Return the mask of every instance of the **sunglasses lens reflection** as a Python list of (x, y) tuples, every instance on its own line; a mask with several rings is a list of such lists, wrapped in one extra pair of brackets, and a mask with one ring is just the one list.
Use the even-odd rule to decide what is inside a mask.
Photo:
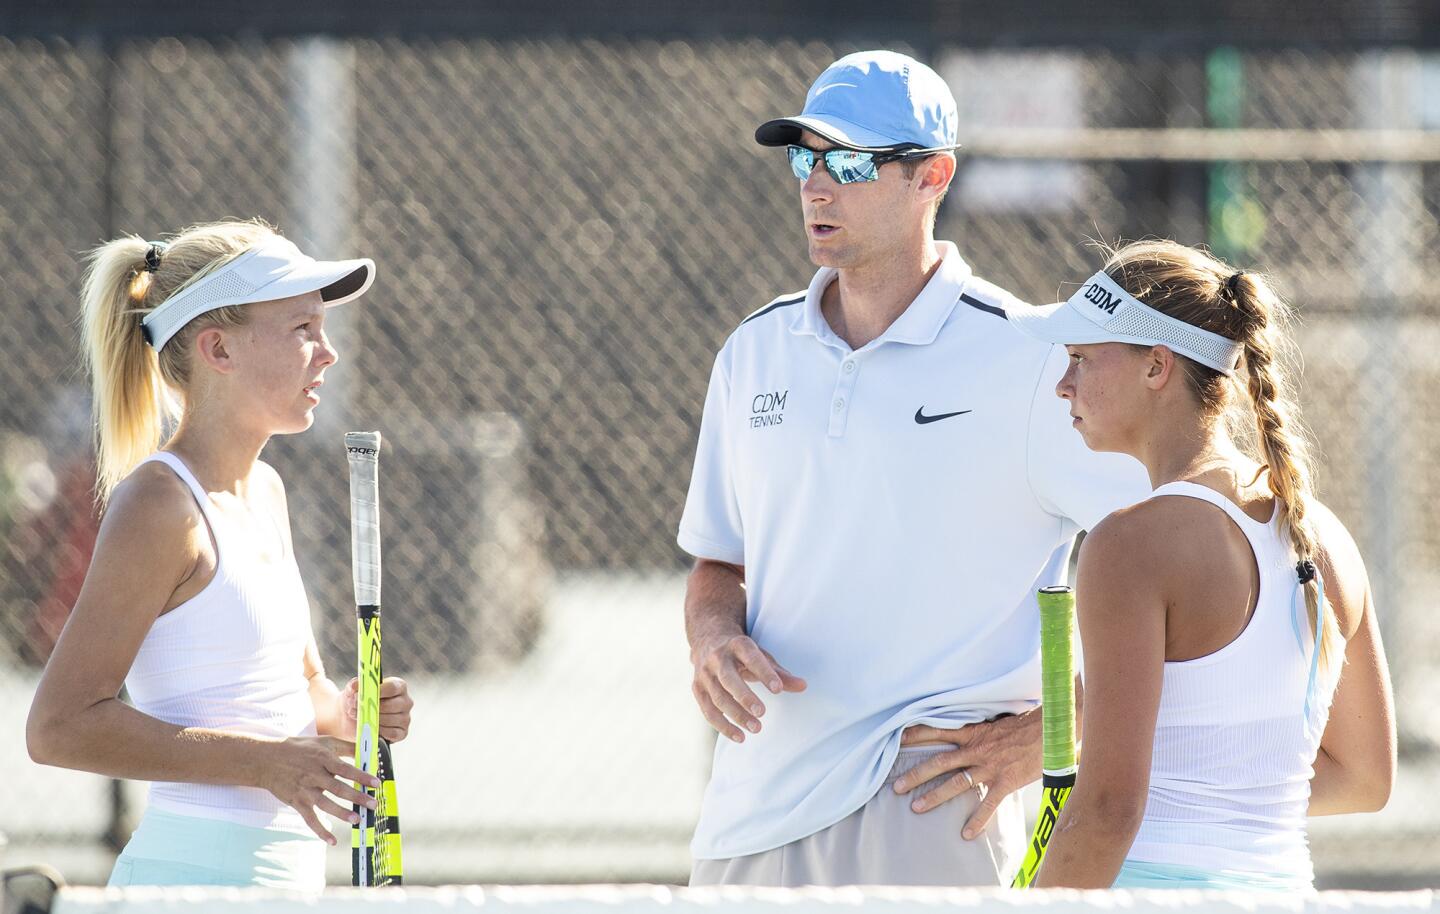
[(873, 160), (873, 154), (851, 150), (831, 150), (825, 153), (827, 168), (839, 183), (843, 184), (872, 181), (878, 177), (877, 168)]
[(815, 164), (815, 155), (811, 150), (793, 145), (788, 147), (789, 160), (793, 172), (798, 179), (803, 181), (808, 178)]

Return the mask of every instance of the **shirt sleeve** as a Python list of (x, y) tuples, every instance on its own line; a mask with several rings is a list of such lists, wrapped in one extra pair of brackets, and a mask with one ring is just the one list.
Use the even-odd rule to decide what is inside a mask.
[(1109, 513), (1147, 499), (1151, 492), (1147, 473), (1139, 461), (1128, 455), (1091, 451), (1071, 422), (1068, 402), (1055, 395), (1055, 388), (1067, 368), (1068, 356), (1063, 346), (1053, 347), (1038, 380), (1031, 407), (1028, 447), (1028, 469), (1032, 490), (1046, 511), (1072, 523), (1080, 529), (1090, 530)]
[(729, 421), (730, 382), (727, 345), (716, 358), (707, 393), (689, 490), (679, 527), (678, 544), (688, 553), (696, 557), (740, 565), (744, 563), (743, 525), (734, 483)]

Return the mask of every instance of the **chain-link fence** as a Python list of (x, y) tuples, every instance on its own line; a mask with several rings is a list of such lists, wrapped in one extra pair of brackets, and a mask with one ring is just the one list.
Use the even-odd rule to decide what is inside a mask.
[[(755, 40), (656, 42), (593, 39), (204, 41), (167, 38), (107, 46), (0, 42), (0, 313), (10, 331), (0, 372), (0, 668), (0, 757), (12, 796), (0, 816), (11, 850), (66, 860), (79, 877), (101, 878), (144, 793), (29, 763), (19, 735), (36, 678), (82, 579), (93, 538), (85, 392), (74, 326), (81, 251), (122, 230), (149, 236), (196, 221), (261, 215), (319, 255), (373, 255), (380, 277), (365, 302), (333, 313), (342, 362), (330, 372), (317, 427), (266, 452), (288, 480), (296, 540), (328, 666), (338, 672), (353, 664), (342, 430), (382, 428), (387, 578), (387, 669), (411, 679), (420, 700), (413, 737), (396, 750), (415, 880), (682, 880), (711, 737), (691, 704), (680, 614), (685, 560), (673, 543), (713, 352), (745, 313), (809, 280), (793, 181), (780, 155), (749, 140), (756, 123), (798, 107), (810, 78), (847, 47)], [(1438, 366), (1440, 164), (1423, 141), (1396, 156), (1382, 134), (1440, 127), (1440, 59), (1411, 54), (979, 52), (942, 49), (926, 54), (957, 90), (968, 148), (939, 224), (979, 273), (1036, 302), (1052, 301), (1100, 261), (1086, 240), (1169, 235), (1272, 270), (1300, 308), (1306, 406), (1324, 457), (1320, 493), (1357, 535), (1371, 568), (1397, 686), (1408, 776), (1385, 815), (1315, 825), (1316, 862), (1330, 884), (1433, 884), (1440, 870), (1418, 798), (1440, 729), (1424, 685), (1440, 666), (1440, 622), (1427, 606), (1440, 558), (1440, 528), (1428, 514), (1440, 417), (1427, 394)], [(1256, 156), (1219, 157), (1201, 134), (1194, 149), (1151, 158), (1109, 150), (1122, 130), (1160, 149), (1168, 131), (1210, 127), (1256, 131)], [(1022, 131), (1062, 133), (1047, 159), (994, 151)], [(1346, 159), (1328, 159), (1306, 139), (1352, 130)]]

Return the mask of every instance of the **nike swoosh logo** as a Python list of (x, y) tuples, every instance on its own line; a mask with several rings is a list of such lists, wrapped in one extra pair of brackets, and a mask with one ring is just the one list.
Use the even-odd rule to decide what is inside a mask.
[(972, 412), (972, 410), (967, 410), (931, 415), (924, 415), (922, 406), (915, 412), (914, 421), (918, 424), (927, 424), (956, 416), (963, 415)]

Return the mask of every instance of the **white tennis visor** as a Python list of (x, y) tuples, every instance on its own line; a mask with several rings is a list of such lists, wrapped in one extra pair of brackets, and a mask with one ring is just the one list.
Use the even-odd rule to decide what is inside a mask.
[(244, 252), (185, 287), (146, 314), (141, 322), (147, 341), (157, 352), (188, 323), (203, 314), (223, 307), (279, 300), (318, 291), (327, 306), (343, 304), (363, 295), (374, 282), (375, 264), (369, 258), (335, 261), (318, 261), (302, 253), (294, 243), (277, 235)]
[(1066, 302), (1040, 307), (1020, 305), (1006, 309), (1007, 316), (1018, 328), (1031, 336), (1051, 343), (1079, 345), (1113, 342), (1166, 346), (1174, 352), (1232, 377), (1245, 346), (1240, 343), (1161, 313), (1133, 297), (1102, 271), (1095, 274)]

